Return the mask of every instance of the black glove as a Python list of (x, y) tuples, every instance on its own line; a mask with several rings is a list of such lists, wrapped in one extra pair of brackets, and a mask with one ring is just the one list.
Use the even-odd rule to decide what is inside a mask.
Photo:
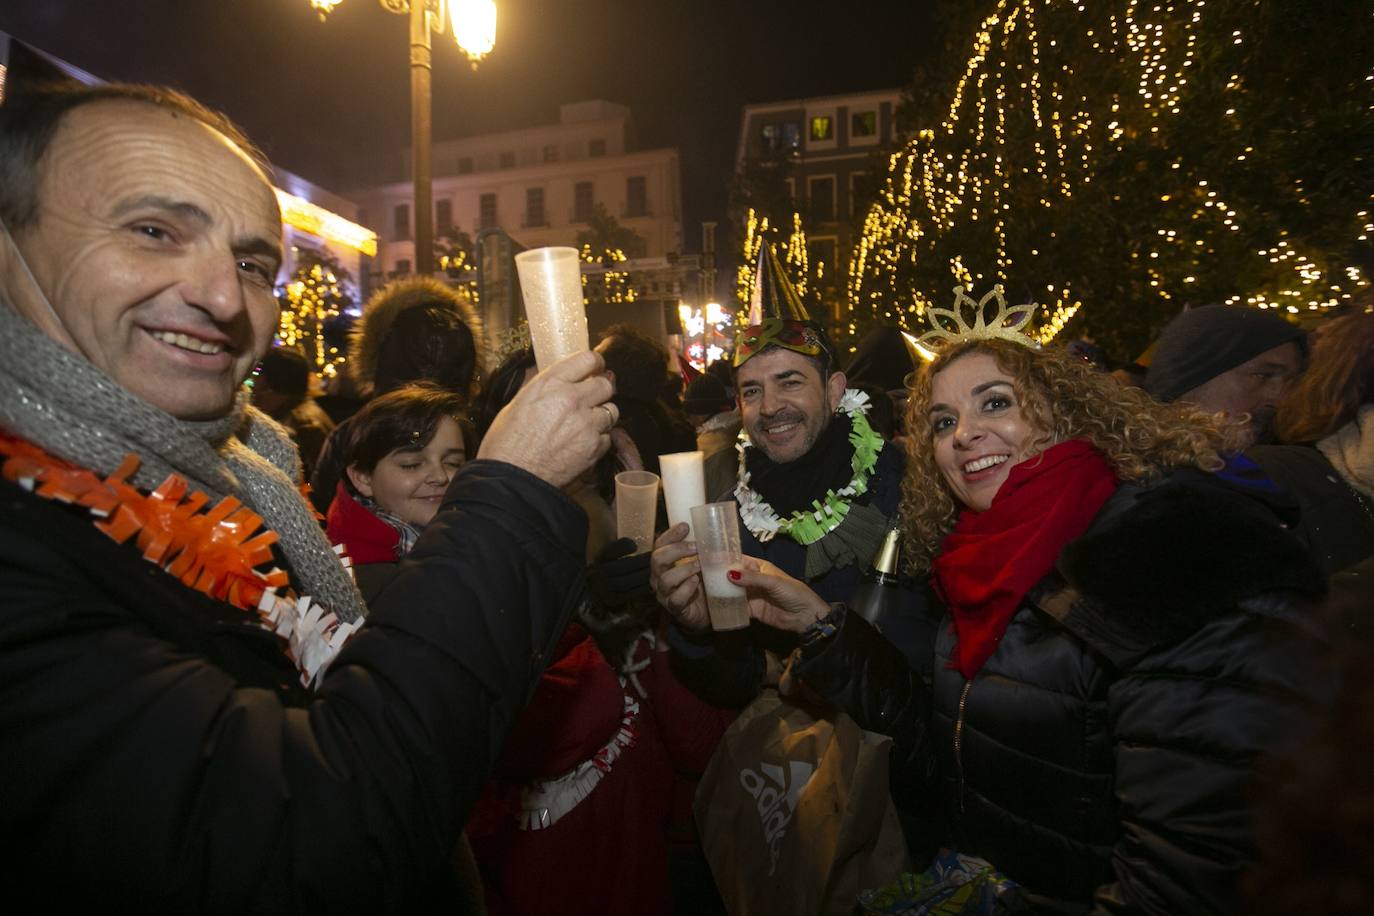
[(595, 601), (607, 610), (619, 610), (634, 601), (653, 596), (650, 581), (650, 552), (634, 555), (635, 543), (631, 538), (621, 538), (605, 546), (587, 572), (587, 586)]

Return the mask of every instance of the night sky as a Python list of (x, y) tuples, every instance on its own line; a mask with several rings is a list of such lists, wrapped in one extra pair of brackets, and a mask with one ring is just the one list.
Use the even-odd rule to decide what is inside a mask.
[[(905, 86), (917, 61), (932, 47), (930, 0), (790, 0), (784, 3), (743, 0), (498, 0), (498, 28), (495, 52), (473, 72), (447, 36), (437, 37), (434, 58), (434, 138), (438, 140), (554, 122), (561, 103), (598, 97), (630, 105), (639, 125), (641, 146), (676, 146), (681, 150), (684, 191), (684, 240), (689, 251), (700, 247), (699, 221), (723, 218), (742, 104), (807, 96)], [(230, 115), (281, 166), (336, 192), (373, 182), (377, 161), (396, 162), (410, 135), (406, 18), (385, 13), (375, 0), (344, 0), (324, 24), (304, 0), (0, 0), (0, 29), (103, 78), (172, 84)]]

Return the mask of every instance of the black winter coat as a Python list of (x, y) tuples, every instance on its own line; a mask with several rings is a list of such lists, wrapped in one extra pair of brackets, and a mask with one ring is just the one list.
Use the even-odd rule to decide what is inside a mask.
[(458, 897), (448, 859), (511, 724), (529, 697), (581, 591), (586, 517), (553, 487), (509, 465), (476, 460), (460, 471), (435, 518), (312, 696), (303, 690), (278, 638), (259, 628), (251, 615), (202, 596), (97, 531), (87, 514), (0, 482), (0, 875), (9, 912), (420, 913), (454, 909)]
[(1262, 510), (1200, 475), (1183, 475), (1150, 490), (1123, 486), (1109, 501), (1088, 533), (1062, 551), (1057, 571), (1033, 590), (984, 667), (968, 682), (949, 664), (956, 639), (950, 626), (937, 639), (930, 690), (858, 615), (846, 615), (835, 638), (807, 649), (796, 672), (865, 727), (893, 735), (905, 785), (895, 800), (927, 823), (931, 838), (984, 858), (1027, 889), (1027, 896), (1075, 911), (1165, 914), (1234, 912), (1236, 878), (1252, 858), (1250, 810), (1254, 764), (1301, 732), (1304, 703), (1323, 694), (1303, 647), (1314, 642), (1308, 623), (1280, 597), (1321, 591), (1321, 576), (1295, 541)]

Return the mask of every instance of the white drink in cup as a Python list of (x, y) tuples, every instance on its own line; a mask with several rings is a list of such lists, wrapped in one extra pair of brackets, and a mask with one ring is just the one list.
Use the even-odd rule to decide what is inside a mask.
[(729, 580), (728, 571), (741, 568), (740, 536), (737, 505), (732, 501), (707, 504), (691, 508), (691, 523), (695, 537), (712, 628), (719, 631), (740, 629), (748, 626), (750, 618), (745, 589)]
[[(703, 454), (700, 450), (659, 456), (663, 488), (669, 525), (673, 526), (680, 522), (687, 522), (691, 526), (690, 510), (706, 503), (704, 483)], [(693, 540), (694, 536), (689, 529), (688, 540)]]
[(589, 342), (580, 272), (580, 259), (577, 249), (566, 247), (548, 247), (529, 250), (516, 255), (515, 260), (537, 365), (540, 371), (568, 356), (589, 349)]
[[(750, 619), (749, 609), (745, 588), (730, 581), (727, 574), (732, 564), (714, 565), (709, 569), (703, 556), (702, 561), (702, 576), (707, 598), (709, 616), (714, 630), (720, 631), (741, 629), (748, 626)], [(737, 562), (733, 565), (738, 568)]]
[(615, 504), (617, 524), (617, 537), (635, 540), (635, 554), (643, 553), (652, 548), (657, 510), (659, 477), (651, 472), (639, 470), (619, 472), (615, 477)]

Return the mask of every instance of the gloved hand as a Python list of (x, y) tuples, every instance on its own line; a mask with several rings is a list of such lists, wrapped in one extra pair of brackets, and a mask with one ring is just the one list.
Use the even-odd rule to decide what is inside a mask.
[(619, 609), (638, 599), (646, 598), (652, 595), (649, 571), (650, 556), (648, 552), (634, 555), (635, 543), (631, 538), (621, 538), (605, 546), (587, 571), (587, 581), (588, 589), (595, 600), (605, 609)]

